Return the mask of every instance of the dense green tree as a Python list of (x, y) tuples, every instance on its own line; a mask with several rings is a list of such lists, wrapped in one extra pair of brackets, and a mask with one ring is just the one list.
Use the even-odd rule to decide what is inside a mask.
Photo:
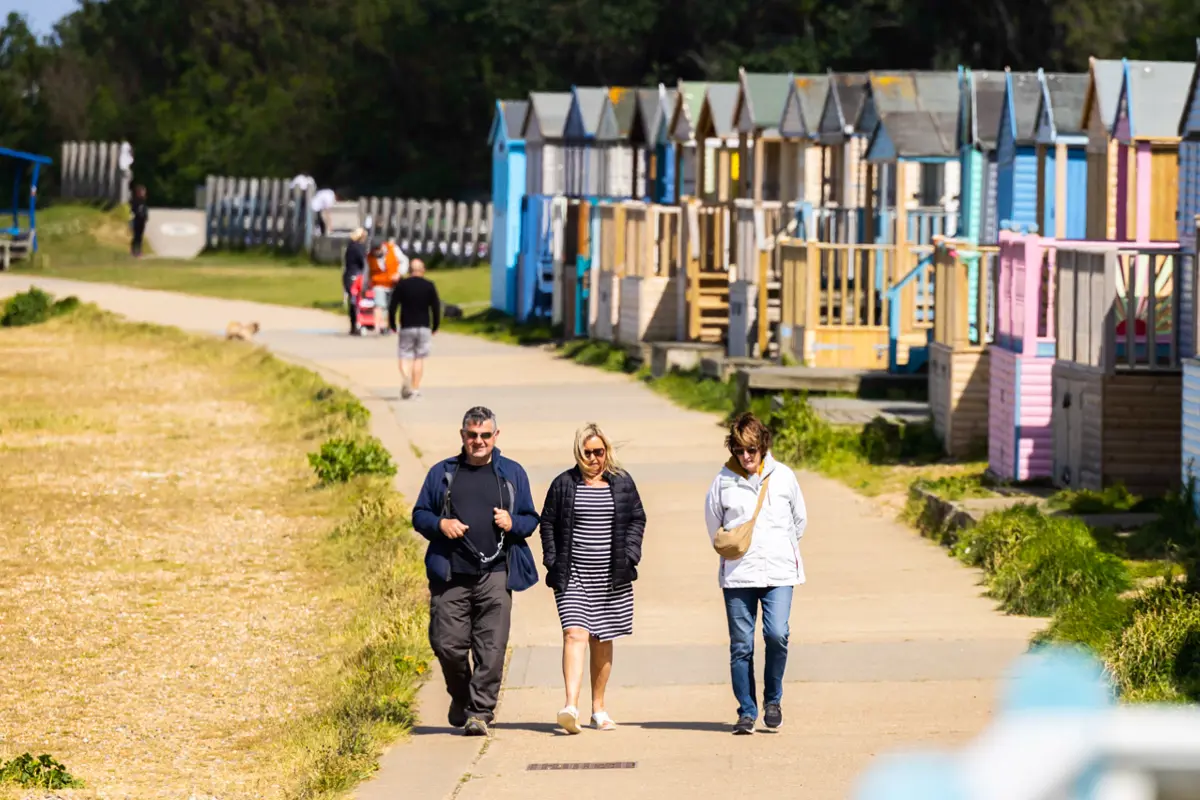
[(998, 0), (959, 4), (929, 0), (348, 0), (80, 0), (80, 7), (57, 26), (53, 36), (39, 43), (19, 16), (10, 16), (0, 31), (0, 144), (56, 154), (61, 140), (126, 138), (136, 146), (135, 173), (159, 202), (189, 203), (195, 185), (210, 173), (288, 176), (304, 170), (341, 192), (469, 197), (487, 193), (489, 171), (486, 139), (494, 99), (579, 85), (642, 85), (686, 79), (734, 80), (738, 70), (805, 71), (956, 67), (1086, 69), (1088, 56), (1193, 60), (1200, 31), (1200, 5), (1193, 0)]

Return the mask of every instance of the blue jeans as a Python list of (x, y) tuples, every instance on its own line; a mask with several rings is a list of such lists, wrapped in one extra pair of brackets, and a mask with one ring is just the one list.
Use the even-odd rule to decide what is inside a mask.
[(764, 704), (781, 703), (788, 648), (790, 608), (793, 594), (793, 586), (729, 588), (723, 589), (730, 639), (730, 660), (733, 691), (739, 704), (738, 717), (747, 716), (757, 720), (758, 716), (754, 667), (754, 644), (757, 613), (760, 603), (763, 611), (763, 636), (765, 645)]

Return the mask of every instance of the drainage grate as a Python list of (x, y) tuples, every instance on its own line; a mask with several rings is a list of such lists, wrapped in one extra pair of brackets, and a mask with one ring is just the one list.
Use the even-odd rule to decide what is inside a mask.
[(637, 762), (560, 762), (556, 763), (534, 763), (527, 766), (527, 771), (590, 770), (627, 769), (636, 768)]

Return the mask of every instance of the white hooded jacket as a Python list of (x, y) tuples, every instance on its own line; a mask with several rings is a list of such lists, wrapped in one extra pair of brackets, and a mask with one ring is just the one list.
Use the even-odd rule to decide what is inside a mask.
[(753, 516), (762, 482), (769, 476), (766, 496), (754, 528), (750, 547), (740, 560), (720, 559), (719, 581), (722, 588), (772, 587), (804, 584), (805, 575), (798, 545), (807, 523), (804, 499), (794, 472), (787, 466), (779, 463), (769, 453), (765, 456), (761, 474), (744, 477), (725, 465), (714, 480), (706, 498), (705, 515), (710, 542), (722, 526), (728, 529), (747, 521)]

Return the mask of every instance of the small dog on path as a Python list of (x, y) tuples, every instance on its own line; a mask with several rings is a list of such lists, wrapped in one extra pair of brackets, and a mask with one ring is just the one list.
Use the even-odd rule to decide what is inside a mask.
[(258, 322), (243, 323), (234, 321), (227, 326), (226, 335), (226, 340), (234, 340), (249, 341), (260, 331), (260, 326)]

